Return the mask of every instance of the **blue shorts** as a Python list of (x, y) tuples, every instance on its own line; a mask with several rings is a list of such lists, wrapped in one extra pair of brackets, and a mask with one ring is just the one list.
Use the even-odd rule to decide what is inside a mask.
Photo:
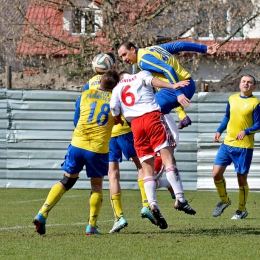
[(110, 140), (109, 146), (110, 150), (109, 155), (109, 162), (122, 162), (122, 152), (128, 161), (131, 157), (137, 156), (134, 146), (133, 134), (134, 133), (130, 132), (129, 133), (121, 135), (116, 137), (112, 137)]
[[(157, 101), (161, 108), (161, 112), (164, 114), (168, 114), (170, 113), (172, 109), (179, 107), (180, 105), (178, 102), (175, 90), (171, 89), (164, 88), (155, 93), (155, 97)], [(191, 99), (193, 96), (196, 90), (196, 86), (195, 82), (191, 79), (190, 78), (190, 83), (189, 85), (179, 89), (188, 99)]]
[(81, 172), (84, 166), (86, 166), (86, 173), (87, 177), (91, 178), (101, 178), (104, 176), (108, 175), (108, 168), (109, 164), (108, 159), (108, 153), (104, 154), (97, 153), (86, 150), (79, 148), (76, 147), (70, 144), (68, 148), (67, 152), (65, 156), (65, 161), (61, 164), (61, 168), (66, 172), (70, 174), (76, 174)]
[(226, 166), (231, 164), (233, 162), (236, 172), (241, 174), (245, 174), (249, 173), (250, 167), (252, 161), (253, 153), (253, 149), (241, 148), (234, 147), (223, 144), (220, 145), (222, 146), (220, 146), (214, 162), (214, 165)]

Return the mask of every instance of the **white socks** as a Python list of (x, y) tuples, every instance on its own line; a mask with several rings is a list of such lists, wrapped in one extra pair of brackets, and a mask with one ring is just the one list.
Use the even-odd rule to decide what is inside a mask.
[(182, 187), (181, 177), (176, 166), (170, 166), (166, 168), (166, 177), (169, 182), (171, 185), (173, 189), (177, 200), (178, 200), (183, 203), (184, 202), (185, 202), (184, 196), (183, 185)]
[(150, 177), (144, 177), (143, 181), (144, 183), (144, 187), (146, 194), (148, 200), (149, 206), (154, 205), (158, 206), (156, 195), (156, 184), (153, 176), (148, 176)]

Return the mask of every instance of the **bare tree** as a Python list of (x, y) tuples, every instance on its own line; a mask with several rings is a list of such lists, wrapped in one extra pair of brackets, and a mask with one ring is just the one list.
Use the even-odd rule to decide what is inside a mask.
[[(259, 0), (253, 0), (162, 0), (144, 0), (140, 1), (128, 0), (98, 0), (94, 1), (72, 0), (16, 0), (12, 1), (2, 0), (3, 4), (0, 9), (1, 38), (0, 45), (0, 67), (10, 62), (10, 52), (18, 54), (11, 58), (15, 63), (20, 62), (23, 66), (16, 66), (19, 70), (33, 67), (54, 72), (64, 72), (71, 77), (89, 77), (93, 75), (90, 64), (93, 56), (102, 51), (116, 51), (120, 43), (125, 40), (131, 40), (140, 47), (171, 41), (189, 38), (198, 41), (202, 38), (220, 42), (222, 46), (217, 59), (207, 61), (213, 63), (216, 71), (223, 70), (223, 66), (230, 68), (222, 78), (223, 82), (232, 80), (245, 69), (259, 66), (259, 58), (260, 46), (259, 41), (255, 41), (251, 49), (245, 51), (241, 50), (221, 51), (230, 42), (235, 38), (245, 42), (248, 35), (244, 34), (245, 29), (250, 30), (259, 24)], [(197, 71), (204, 60), (205, 63), (205, 55), (194, 54), (189, 56), (184, 54), (179, 56), (180, 61), (193, 72)], [(118, 66), (121, 70), (124, 66), (119, 58)]]

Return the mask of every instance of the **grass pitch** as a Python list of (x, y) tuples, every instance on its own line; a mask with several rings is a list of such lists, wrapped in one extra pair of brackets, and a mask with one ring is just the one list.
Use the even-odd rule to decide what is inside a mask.
[(198, 259), (202, 260), (221, 259), (235, 260), (240, 259), (259, 259), (260, 227), (260, 193), (250, 192), (247, 207), (249, 214), (247, 218), (242, 220), (231, 220), (238, 203), (238, 192), (229, 192), (232, 203), (221, 216), (216, 218), (212, 217), (212, 213), (219, 200), (216, 192), (196, 191), (186, 191), (185, 196), (189, 201), (191, 206), (198, 212), (194, 217), (173, 209), (173, 202), (168, 191), (164, 190), (156, 191), (161, 210), (168, 223), (168, 229), (162, 231), (147, 220), (140, 217), (141, 199), (139, 191), (123, 190), (123, 203), (124, 213), (129, 225), (118, 234), (108, 234), (113, 224), (113, 215), (109, 199), (109, 191), (105, 189), (103, 204), (98, 222), (99, 230), (102, 235), (86, 236), (85, 232), (89, 210), (88, 202), (89, 190), (71, 190), (65, 194), (57, 205), (50, 212), (46, 228), (46, 235), (41, 236), (34, 231), (32, 221), (47, 196), (49, 189), (0, 189), (0, 238), (1, 242), (0, 249), (0, 259), (27, 259), (69, 260), (74, 259), (108, 260), (112, 259), (129, 260), (168, 259), (183, 260)]

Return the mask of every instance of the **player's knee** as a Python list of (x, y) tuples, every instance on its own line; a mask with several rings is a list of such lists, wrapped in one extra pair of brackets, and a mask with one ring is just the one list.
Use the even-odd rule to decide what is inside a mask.
[(111, 168), (108, 173), (109, 180), (111, 181), (112, 180), (116, 180), (120, 179), (120, 173), (119, 169), (115, 169), (111, 170)]
[(64, 173), (63, 179), (60, 181), (66, 189), (67, 191), (73, 187), (76, 182), (78, 178), (71, 178), (67, 177)]

